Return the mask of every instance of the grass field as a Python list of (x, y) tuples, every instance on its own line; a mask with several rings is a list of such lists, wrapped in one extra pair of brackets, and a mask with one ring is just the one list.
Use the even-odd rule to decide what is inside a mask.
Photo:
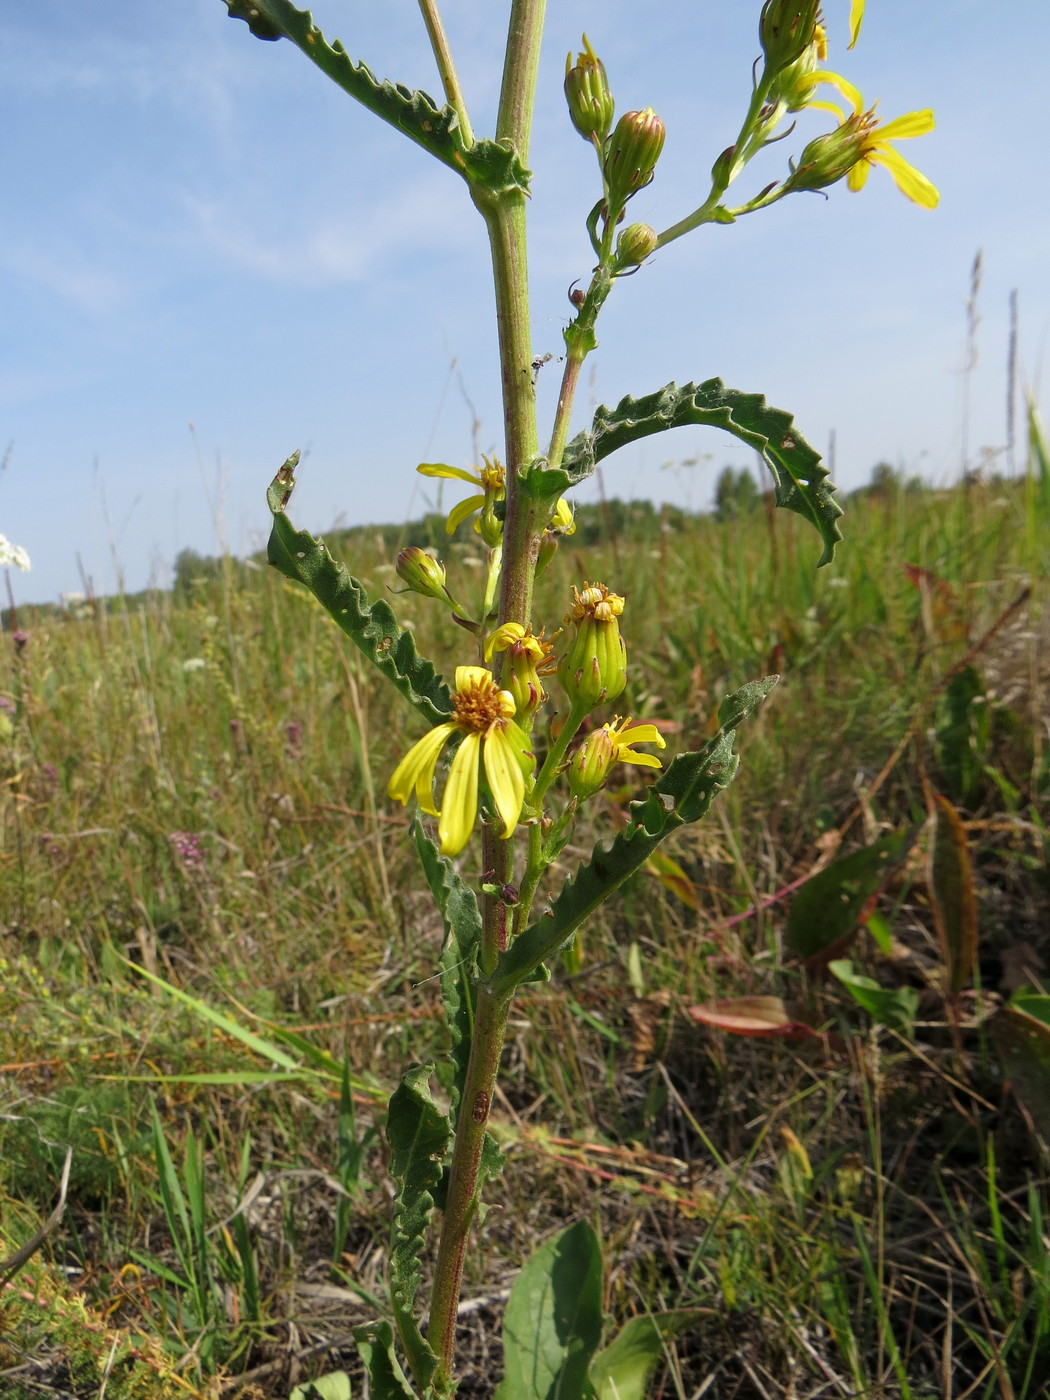
[[(1017, 989), (1050, 992), (1050, 889), (1046, 821), (1050, 796), (1050, 474), (911, 492), (891, 484), (850, 500), (837, 562), (817, 572), (818, 540), (799, 519), (759, 508), (731, 523), (611, 506), (587, 512), (541, 583), (540, 616), (556, 623), (583, 572), (625, 594), (631, 681), (623, 713), (667, 719), (668, 755), (704, 736), (724, 693), (774, 671), (783, 679), (742, 738), (742, 772), (708, 817), (611, 903), (545, 985), (521, 999), (508, 1040), (496, 1127), (508, 1159), (467, 1268), (462, 1396), (488, 1397), (501, 1371), (499, 1317), (520, 1258), (565, 1222), (590, 1219), (605, 1240), (609, 1314), (696, 1307), (697, 1319), (669, 1349), (656, 1393), (668, 1397), (1043, 1397), (1050, 1387), (1050, 1024), (1001, 1010)], [(0, 1396), (288, 1396), (296, 1382), (344, 1367), (361, 1393), (350, 1328), (385, 1312), (383, 1260), (389, 1216), (382, 1106), (405, 1064), (432, 1055), (441, 1035), (434, 975), (442, 931), (416, 872), (404, 812), (384, 796), (391, 767), (419, 733), (309, 596), (260, 564), (228, 561), (186, 578), (177, 592), (19, 617), (23, 641), (4, 635), (0, 669), (0, 1258), (28, 1242), (51, 1214), (68, 1154), (66, 1212), (0, 1293)], [(807, 947), (788, 892), (829, 863), (897, 832), (900, 849), (834, 946)], [(788, 1017), (820, 1032), (805, 1039), (740, 1037), (698, 1022), (688, 1009), (742, 996), (781, 997)], [(329, 543), (374, 595), (396, 581), (392, 532), (360, 530)], [(393, 600), (442, 669), (462, 658), (455, 627), (419, 596)], [(638, 783), (631, 776), (573, 839), (579, 854), (615, 830)], [(825, 966), (837, 954), (875, 984), (854, 995)], [(469, 579), (478, 547), (439, 545)], [(931, 809), (950, 876), (931, 874)], [(977, 921), (951, 896), (972, 876)]]

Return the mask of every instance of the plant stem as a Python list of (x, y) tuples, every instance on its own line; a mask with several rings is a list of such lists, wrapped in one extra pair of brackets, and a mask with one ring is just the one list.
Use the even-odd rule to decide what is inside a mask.
[[(530, 622), (535, 563), (539, 549), (538, 506), (522, 488), (522, 479), (538, 452), (528, 295), (525, 190), (514, 189), (495, 191), (474, 188), (473, 198), (487, 225), (493, 269), (505, 429), (506, 509), (498, 622)], [(457, 1122), (431, 1300), (428, 1340), (439, 1361), (434, 1385), (440, 1394), (452, 1385), (456, 1323), (464, 1255), (478, 1200), (480, 1168), (490, 1104), (498, 1070), (512, 994), (493, 997), (482, 982), (478, 987), (471, 1050)], [(524, 164), (527, 156), (546, 0), (512, 0), (496, 138), (513, 146)], [(480, 963), (483, 977), (490, 975), (506, 942), (507, 906), (502, 899), (490, 895), (484, 899)], [(488, 878), (498, 886), (506, 882), (512, 865), (512, 841), (503, 841), (490, 825), (483, 831), (483, 858)]]
[(512, 996), (493, 997), (482, 983), (479, 988), (471, 1051), (458, 1119), (431, 1303), (428, 1340), (439, 1361), (434, 1383), (439, 1393), (450, 1387), (455, 1347), (455, 1332), (464, 1256), (477, 1202), (479, 1169), (492, 1094), (498, 1070), (507, 1020)]
[(438, 8), (435, 0), (418, 0), (447, 101), (457, 114), (464, 141), (468, 146), (474, 144), (474, 137), (465, 102)]

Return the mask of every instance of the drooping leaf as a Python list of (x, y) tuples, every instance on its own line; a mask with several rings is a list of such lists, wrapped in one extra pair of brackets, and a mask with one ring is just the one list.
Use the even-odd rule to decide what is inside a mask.
[(300, 455), (295, 451), (280, 468), (266, 495), (273, 519), (267, 550), (269, 562), (288, 578), (307, 586), (341, 629), (431, 726), (446, 720), (451, 710), (451, 696), (431, 662), (419, 656), (411, 634), (399, 626), (392, 610), (383, 599), (370, 603), (363, 586), (335, 561), (325, 545), (305, 531), (297, 531), (284, 513), (295, 484), (294, 472)]
[(861, 922), (865, 907), (884, 886), (907, 856), (915, 836), (915, 828), (888, 834), (869, 846), (831, 863), (800, 887), (794, 896), (788, 918), (786, 935), (789, 946), (803, 958), (813, 958), (852, 938)]
[(630, 803), (628, 823), (607, 849), (596, 844), (589, 862), (562, 888), (550, 909), (522, 932), (500, 959), (490, 985), (495, 994), (508, 993), (535, 972), (538, 967), (565, 947), (583, 921), (648, 860), (660, 841), (684, 824), (694, 822), (706, 815), (715, 796), (732, 782), (740, 761), (733, 748), (735, 727), (753, 712), (774, 687), (777, 676), (752, 683), (726, 698), (718, 712), (722, 726), (701, 750), (678, 755), (651, 785), (644, 799)]
[(1015, 994), (1010, 1003), (998, 1011), (989, 1024), (1005, 1073), (1017, 1098), (1045, 1143), (1050, 1146), (1050, 996), (1025, 992)]
[(390, 1281), (391, 1299), (400, 1337), (415, 1377), (429, 1382), (438, 1361), (421, 1333), (413, 1306), (422, 1276), (421, 1253), (434, 1208), (434, 1192), (440, 1182), (450, 1134), (450, 1123), (432, 1102), (428, 1081), (434, 1066), (425, 1063), (408, 1068), (390, 1101), (386, 1132), (391, 1150), (391, 1173), (398, 1185), (393, 1214), (390, 1259)]
[(416, 1394), (405, 1375), (394, 1353), (392, 1330), (388, 1322), (379, 1322), (353, 1330), (354, 1339), (369, 1376), (371, 1400), (417, 1400)]
[(458, 115), (450, 105), (438, 106), (428, 94), (387, 81), (378, 81), (364, 63), (352, 61), (339, 39), (329, 44), (308, 10), (300, 10), (288, 0), (225, 0), (231, 18), (244, 19), (255, 36), (267, 40), (286, 36), (337, 85), (366, 107), (472, 183), (500, 193), (514, 189), (527, 192), (531, 174), (514, 151), (486, 138), (469, 145), (464, 139)]
[(602, 1336), (602, 1258), (599, 1242), (588, 1222), (580, 1221), (549, 1240), (527, 1260), (512, 1289), (505, 1313), (503, 1334), (505, 1377), (495, 1391), (494, 1400), (585, 1400), (589, 1393), (588, 1368)]
[(976, 956), (978, 935), (978, 914), (966, 833), (958, 814), (946, 797), (933, 794), (933, 832), (930, 855), (930, 889), (932, 906), (945, 958), (949, 991), (957, 996), (969, 982)]
[(792, 1017), (781, 998), (773, 996), (743, 996), (687, 1007), (686, 1012), (695, 1021), (729, 1033), (750, 1037), (798, 1040), (814, 1037), (818, 1034), (811, 1026)]
[(590, 1370), (590, 1378), (597, 1400), (646, 1400), (649, 1381), (658, 1363), (664, 1358), (668, 1341), (704, 1315), (700, 1309), (690, 1309), (631, 1318), (611, 1342), (594, 1357)]
[(791, 414), (767, 404), (764, 396), (728, 389), (719, 378), (698, 385), (691, 383), (682, 387), (672, 384), (641, 398), (626, 397), (613, 409), (602, 406), (595, 412), (591, 430), (582, 432), (568, 444), (559, 469), (533, 468), (526, 480), (529, 491), (543, 499), (558, 497), (590, 475), (600, 461), (624, 445), (652, 434), (688, 424), (722, 428), (760, 453), (774, 478), (776, 504), (808, 518), (820, 534), (824, 545), (818, 567), (831, 561), (841, 535), (836, 521), (843, 513), (834, 496), (835, 488), (820, 457), (795, 428)]
[(849, 960), (838, 960), (829, 963), (829, 970), (847, 989), (860, 1006), (876, 1021), (886, 1026), (900, 1031), (907, 1035), (911, 1035), (919, 1003), (918, 991), (908, 986), (897, 989), (884, 988), (874, 980), (856, 972)]

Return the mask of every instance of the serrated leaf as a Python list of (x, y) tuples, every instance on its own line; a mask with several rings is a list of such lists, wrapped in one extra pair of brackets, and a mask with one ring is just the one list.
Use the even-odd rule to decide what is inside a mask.
[(369, 1376), (371, 1400), (418, 1400), (394, 1354), (392, 1329), (387, 1322), (378, 1322), (369, 1326), (355, 1329), (353, 1333), (358, 1350)]
[(829, 970), (846, 988), (857, 1002), (875, 1021), (906, 1034), (911, 1035), (919, 1003), (918, 991), (910, 987), (895, 989), (884, 988), (874, 980), (856, 972), (849, 960), (840, 960), (829, 963)]
[(596, 844), (589, 862), (562, 888), (549, 911), (523, 931), (501, 957), (490, 985), (494, 994), (506, 994), (534, 974), (537, 968), (565, 947), (586, 918), (647, 861), (659, 843), (678, 827), (705, 817), (715, 796), (732, 782), (740, 762), (733, 748), (735, 726), (749, 716), (776, 684), (776, 676), (752, 683), (726, 698), (720, 711), (733, 719), (733, 728), (722, 727), (701, 750), (678, 755), (649, 787), (646, 798), (630, 803), (628, 823), (607, 849)]
[(915, 835), (915, 827), (885, 836), (871, 845), (831, 863), (800, 887), (794, 896), (788, 918), (786, 936), (789, 947), (803, 958), (817, 957), (853, 938), (863, 918), (865, 908), (908, 855)]
[(503, 1332), (505, 1377), (494, 1393), (494, 1400), (584, 1400), (589, 1394), (588, 1367), (599, 1344), (602, 1330), (602, 1261), (600, 1245), (591, 1226), (583, 1220), (554, 1236), (529, 1258), (515, 1282), (506, 1309)]
[(417, 819), (413, 824), (412, 834), (425, 876), (444, 923), (445, 937), (439, 965), (444, 1015), (451, 1042), (450, 1056), (454, 1069), (450, 1095), (450, 1117), (454, 1124), (465, 1080), (474, 1026), (476, 995), (474, 989), (482, 930), (482, 920), (475, 895), (459, 876), (451, 860), (440, 855), (437, 846), (426, 835)]
[(612, 1341), (595, 1356), (590, 1369), (590, 1378), (597, 1400), (645, 1400), (650, 1378), (656, 1366), (665, 1355), (668, 1341), (704, 1314), (702, 1310), (690, 1309), (636, 1317), (629, 1320)]
[(932, 797), (933, 813), (933, 834), (930, 853), (930, 891), (932, 908), (945, 959), (949, 991), (957, 996), (969, 982), (977, 952), (978, 932), (978, 914), (966, 831), (952, 803), (939, 793)]
[(408, 1068), (389, 1103), (387, 1135), (391, 1150), (391, 1174), (399, 1185), (394, 1204), (390, 1258), (391, 1299), (400, 1337), (415, 1377), (428, 1383), (438, 1361), (422, 1334), (413, 1308), (422, 1276), (421, 1253), (434, 1208), (434, 1192), (441, 1180), (444, 1159), (450, 1136), (449, 1121), (432, 1102), (428, 1081), (434, 1066), (426, 1063)]
[(836, 522), (843, 512), (834, 497), (835, 488), (820, 457), (796, 429), (791, 414), (768, 405), (764, 396), (728, 389), (719, 378), (680, 387), (673, 383), (642, 398), (625, 397), (613, 410), (601, 405), (595, 413), (591, 430), (580, 433), (567, 446), (559, 469), (536, 467), (524, 478), (530, 493), (544, 500), (560, 496), (590, 475), (600, 461), (629, 442), (679, 426), (702, 425), (722, 428), (750, 446), (763, 457), (775, 481), (775, 505), (794, 511), (812, 522), (825, 544), (817, 567), (830, 563), (841, 535)]
[(286, 460), (268, 489), (267, 500), (274, 520), (267, 548), (268, 562), (288, 578), (307, 587), (340, 628), (431, 726), (446, 720), (451, 711), (451, 695), (432, 663), (418, 655), (411, 633), (399, 626), (391, 608), (383, 599), (370, 604), (365, 588), (341, 564), (335, 561), (325, 545), (305, 531), (297, 531), (284, 512), (295, 485), (294, 471), (300, 457), (297, 451)]
[(225, 0), (231, 17), (245, 20), (254, 35), (265, 40), (286, 36), (340, 88), (473, 184), (497, 192), (528, 191), (530, 174), (514, 150), (486, 138), (469, 145), (464, 139), (458, 115), (448, 104), (440, 106), (427, 93), (388, 81), (379, 81), (363, 62), (353, 62), (339, 39), (329, 44), (308, 10), (300, 10), (288, 0)]

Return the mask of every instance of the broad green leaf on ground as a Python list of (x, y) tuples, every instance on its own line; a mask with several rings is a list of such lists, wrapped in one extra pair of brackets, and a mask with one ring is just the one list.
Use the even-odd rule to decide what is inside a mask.
[(530, 175), (515, 152), (487, 138), (470, 144), (465, 142), (457, 113), (449, 105), (438, 106), (427, 93), (377, 79), (363, 62), (353, 62), (339, 39), (329, 44), (308, 10), (300, 10), (288, 0), (225, 0), (231, 17), (245, 20), (256, 37), (268, 39), (288, 38), (335, 83), (374, 114), (384, 120), (470, 182), (494, 191), (528, 190)]
[(355, 1329), (353, 1334), (358, 1349), (369, 1376), (371, 1400), (417, 1400), (416, 1394), (406, 1377), (394, 1353), (392, 1328), (385, 1322), (378, 1322), (372, 1325)]
[(535, 468), (527, 478), (529, 492), (544, 499), (560, 496), (591, 474), (599, 462), (619, 448), (642, 437), (684, 425), (704, 425), (722, 428), (757, 451), (766, 463), (774, 479), (776, 504), (802, 515), (817, 528), (824, 545), (818, 566), (830, 562), (841, 533), (836, 522), (843, 512), (834, 497), (835, 488), (820, 457), (795, 428), (791, 414), (767, 404), (764, 396), (728, 389), (719, 378), (699, 384), (669, 385), (642, 398), (624, 397), (614, 410), (601, 405), (595, 413), (591, 430), (582, 432), (566, 446), (561, 466), (556, 469)]
[(411, 633), (400, 627), (390, 606), (381, 599), (371, 604), (362, 585), (350, 575), (343, 564), (336, 563), (325, 545), (305, 531), (297, 531), (284, 513), (295, 484), (294, 471), (300, 457), (297, 451), (281, 466), (266, 495), (274, 519), (267, 550), (269, 562), (285, 576), (308, 587), (340, 628), (431, 726), (446, 720), (451, 710), (451, 695), (431, 662), (418, 655)]
[(394, 1206), (390, 1259), (391, 1298), (400, 1337), (414, 1376), (428, 1380), (436, 1366), (436, 1358), (419, 1329), (414, 1305), (422, 1274), (421, 1254), (434, 1207), (434, 1192), (440, 1183), (450, 1132), (449, 1121), (432, 1102), (428, 1081), (434, 1067), (428, 1064), (409, 1067), (389, 1103), (387, 1135), (391, 1150), (391, 1173), (398, 1185)]
[(514, 1285), (506, 1308), (503, 1331), (505, 1376), (494, 1395), (494, 1400), (585, 1400), (589, 1395), (588, 1368), (601, 1339), (603, 1266), (600, 1245), (589, 1223), (581, 1221), (548, 1240), (525, 1264)]
[(678, 755), (651, 785), (645, 798), (630, 804), (630, 821), (607, 848), (597, 844), (589, 861), (560, 891), (551, 908), (522, 932), (501, 957), (490, 986), (496, 994), (508, 993), (535, 972), (539, 966), (566, 946), (584, 920), (649, 859), (658, 844), (677, 828), (705, 817), (715, 796), (731, 783), (740, 762), (733, 748), (735, 727), (751, 714), (776, 685), (776, 676), (749, 684), (725, 699), (718, 713), (721, 727), (703, 749)]
[(1009, 1004), (998, 1011), (989, 1024), (1006, 1075), (1018, 1100), (1028, 1114), (1033, 1125), (1046, 1144), (1050, 1145), (1050, 996), (1027, 992), (1016, 993)]
[(915, 827), (889, 834), (869, 846), (831, 863), (799, 888), (793, 898), (786, 929), (787, 942), (794, 952), (805, 958), (817, 957), (836, 945), (852, 938), (861, 922), (865, 908), (907, 856), (915, 836)]
[(797, 1020), (790, 1015), (782, 999), (775, 996), (743, 996), (687, 1007), (686, 1012), (694, 1021), (728, 1033), (757, 1038), (780, 1038), (798, 1040), (814, 1037), (819, 1034), (810, 1026)]
[[(450, 1090), (450, 1120), (455, 1123), (466, 1074), (473, 1034), (476, 999), (475, 990), (482, 923), (475, 894), (459, 876), (452, 861), (440, 854), (417, 820), (413, 824), (412, 833), (427, 881), (444, 923), (445, 939), (439, 965), (444, 1015), (450, 1038), (450, 1058), (453, 1074)], [(499, 1175), (503, 1165), (502, 1153), (490, 1134), (486, 1134), (480, 1166), (481, 1180)]]
[(855, 971), (851, 962), (845, 959), (829, 962), (829, 970), (851, 994), (857, 1003), (877, 1022), (911, 1036), (919, 1002), (918, 992), (909, 986), (896, 989), (885, 988), (872, 979)]
[(289, 1395), (289, 1400), (351, 1400), (352, 1392), (349, 1375), (343, 1370), (331, 1372), (312, 1381), (295, 1386)]
[(597, 1400), (646, 1400), (649, 1381), (657, 1365), (665, 1357), (667, 1342), (704, 1315), (702, 1310), (683, 1310), (631, 1318), (613, 1340), (594, 1357), (590, 1370), (590, 1379)]
[(947, 798), (935, 793), (933, 797), (933, 830), (930, 854), (930, 890), (932, 907), (945, 958), (949, 992), (957, 995), (969, 984), (976, 955), (978, 936), (978, 913), (966, 832), (958, 813)]
[(936, 731), (936, 750), (938, 763), (945, 786), (952, 799), (966, 807), (970, 807), (978, 792), (983, 778), (991, 730), (991, 713), (985, 684), (974, 667), (966, 666), (954, 676), (938, 702), (938, 723)]

